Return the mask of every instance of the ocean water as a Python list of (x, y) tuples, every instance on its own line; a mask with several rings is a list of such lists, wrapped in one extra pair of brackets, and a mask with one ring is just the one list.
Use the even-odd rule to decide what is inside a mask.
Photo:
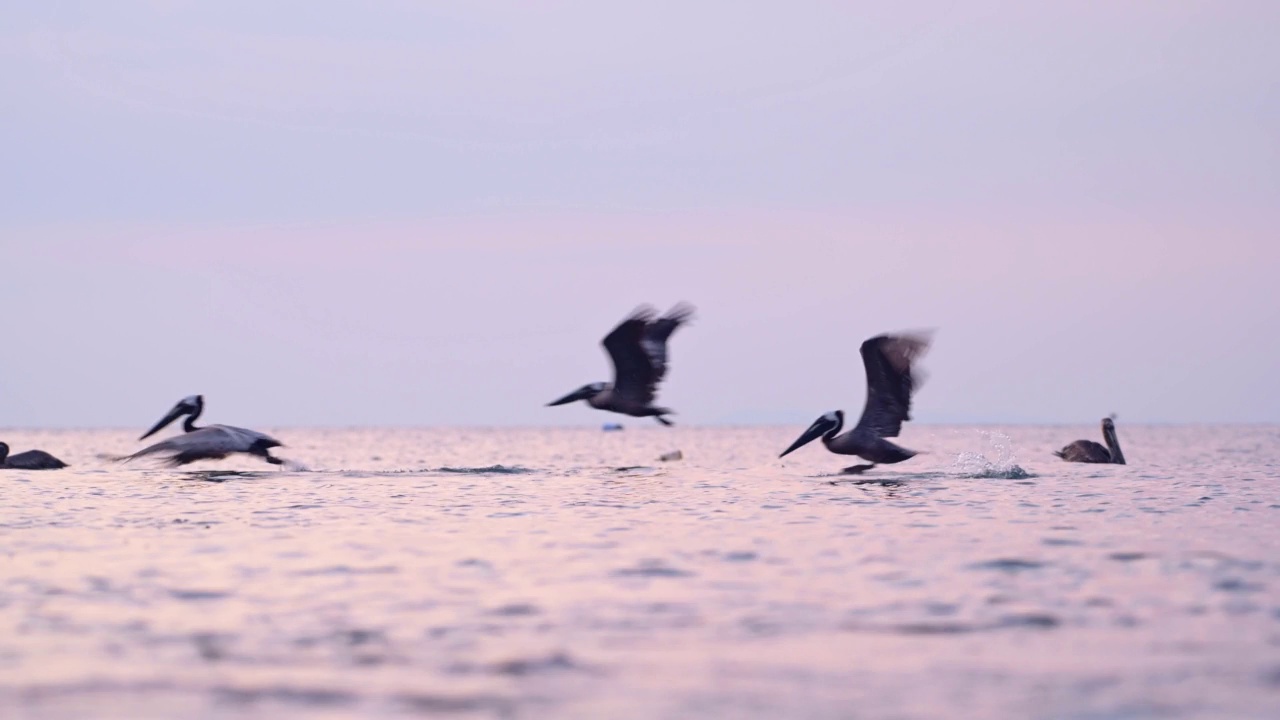
[[(1049, 454), (1068, 441), (1099, 436), (1097, 427), (906, 427), (902, 443), (928, 453), (855, 479), (833, 474), (854, 460), (828, 454), (819, 444), (775, 458), (804, 428), (670, 428), (631, 423), (623, 433), (586, 429), (267, 429), (289, 445), (278, 452), (298, 464), (282, 471), (248, 457), (172, 470), (141, 463), (117, 466), (96, 456), (136, 450), (135, 431), (3, 431), (15, 452), (39, 446), (75, 465), (55, 472), (0, 471), (0, 718), (433, 717), (468, 718), (1003, 718), (1068, 720), (1280, 717), (1280, 426), (1118, 427), (1128, 466), (1070, 465)], [(658, 456), (679, 449), (684, 459), (659, 463)]]

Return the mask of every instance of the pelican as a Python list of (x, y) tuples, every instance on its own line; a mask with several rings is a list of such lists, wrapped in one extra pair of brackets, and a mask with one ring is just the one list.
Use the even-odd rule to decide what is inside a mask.
[(279, 441), (265, 434), (242, 428), (224, 425), (214, 425), (198, 427), (194, 424), (203, 411), (204, 403), (202, 395), (193, 395), (180, 400), (171, 411), (138, 439), (144, 439), (159, 431), (180, 417), (187, 416), (183, 426), (184, 434), (172, 437), (147, 447), (133, 454), (119, 459), (126, 462), (141, 457), (153, 455), (165, 456), (168, 466), (176, 467), (200, 460), (213, 460), (222, 459), (232, 454), (241, 453), (259, 457), (272, 464), (281, 465), (285, 461), (270, 455), (269, 449), (283, 445)]
[(1106, 447), (1096, 442), (1089, 440), (1078, 440), (1066, 446), (1061, 450), (1053, 453), (1067, 462), (1127, 464), (1118, 442), (1113, 417), (1108, 417), (1101, 420), (1102, 432)]
[(915, 456), (916, 452), (901, 447), (884, 439), (898, 436), (903, 422), (910, 420), (911, 397), (919, 381), (913, 375), (913, 366), (916, 360), (927, 351), (932, 337), (926, 333), (876, 336), (864, 342), (860, 349), (866, 374), (867, 398), (863, 412), (856, 426), (847, 433), (839, 434), (844, 424), (844, 411), (838, 410), (822, 415), (791, 445), (778, 457), (783, 457), (820, 437), (830, 452), (870, 459), (871, 464), (855, 465), (844, 469), (844, 473), (859, 474), (880, 464), (898, 463)]
[(635, 311), (606, 336), (602, 343), (614, 364), (615, 375), (613, 383), (591, 383), (547, 405), (554, 406), (585, 400), (591, 407), (636, 417), (653, 417), (663, 425), (673, 425), (664, 415), (675, 414), (670, 408), (652, 406), (657, 387), (667, 371), (667, 340), (675, 330), (691, 318), (694, 308), (686, 303), (679, 303), (660, 319), (651, 307), (643, 306)]
[(9, 447), (5, 442), (0, 442), (0, 469), (16, 469), (39, 470), (58, 469), (67, 467), (66, 463), (46, 452), (41, 450), (31, 450), (9, 456)]

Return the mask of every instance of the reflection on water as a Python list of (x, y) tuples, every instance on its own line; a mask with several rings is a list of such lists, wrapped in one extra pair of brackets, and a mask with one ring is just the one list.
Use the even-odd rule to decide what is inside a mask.
[[(902, 444), (930, 453), (856, 477), (838, 474), (848, 461), (813, 448), (776, 460), (796, 429), (632, 428), (620, 434), (586, 430), (272, 430), (311, 471), (273, 468), (248, 458), (179, 471), (95, 460), (132, 449), (128, 432), (8, 432), (15, 447), (43, 447), (75, 464), (65, 472), (0, 472), (0, 716), (7, 718), (293, 716), (987, 718), (1271, 718), (1280, 716), (1280, 439), (1270, 427), (1121, 428), (1128, 466), (1067, 465), (1049, 453), (1097, 428), (907, 428)], [(682, 461), (657, 462), (678, 448)]]

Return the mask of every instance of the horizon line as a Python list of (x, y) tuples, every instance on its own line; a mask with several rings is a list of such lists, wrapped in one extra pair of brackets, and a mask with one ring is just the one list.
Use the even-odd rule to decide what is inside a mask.
[[(584, 430), (589, 429), (600, 430), (606, 422), (595, 424), (539, 425), (535, 424), (481, 424), (475, 423), (451, 424), (323, 424), (307, 425), (256, 423), (260, 427), (279, 429), (323, 430), (386, 429), (421, 430), (436, 429)], [(914, 427), (987, 427), (1002, 426), (1025, 427), (1057, 427), (1091, 425), (1099, 421), (912, 421)], [(1170, 427), (1215, 426), (1280, 426), (1280, 421), (1178, 421), (1145, 420), (1141, 421), (1120, 421), (1125, 426)], [(0, 426), (0, 432), (65, 431), (139, 431), (137, 426), (108, 426), (68, 425), (64, 426)], [(791, 427), (804, 424), (788, 422), (728, 422), (724, 423), (692, 423), (676, 424), (675, 428), (709, 428), (713, 429)], [(639, 423), (629, 427), (635, 429), (671, 430), (658, 424)]]

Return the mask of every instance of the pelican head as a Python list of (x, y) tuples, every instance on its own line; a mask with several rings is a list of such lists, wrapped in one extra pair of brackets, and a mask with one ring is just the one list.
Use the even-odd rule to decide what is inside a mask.
[(202, 395), (193, 395), (182, 399), (158, 422), (149, 430), (138, 439), (142, 440), (152, 435), (184, 415), (190, 416), (194, 420), (202, 411), (204, 402)]
[(1109, 448), (1118, 445), (1114, 420), (1114, 416), (1103, 418), (1101, 422), (1101, 428), (1104, 439)]
[(556, 406), (565, 404), (580, 400), (586, 400), (600, 393), (606, 388), (606, 383), (598, 382), (586, 385), (559, 399), (549, 403), (548, 406)]
[(831, 437), (838, 433), (843, 426), (844, 418), (843, 411), (838, 410), (823, 415), (818, 419), (788, 448), (778, 457), (783, 457), (801, 447), (820, 437)]
[(1101, 419), (1101, 424), (1102, 432), (1105, 443), (1111, 456), (1111, 462), (1115, 464), (1126, 464), (1125, 458), (1120, 446), (1116, 432), (1114, 421), (1115, 415)]

